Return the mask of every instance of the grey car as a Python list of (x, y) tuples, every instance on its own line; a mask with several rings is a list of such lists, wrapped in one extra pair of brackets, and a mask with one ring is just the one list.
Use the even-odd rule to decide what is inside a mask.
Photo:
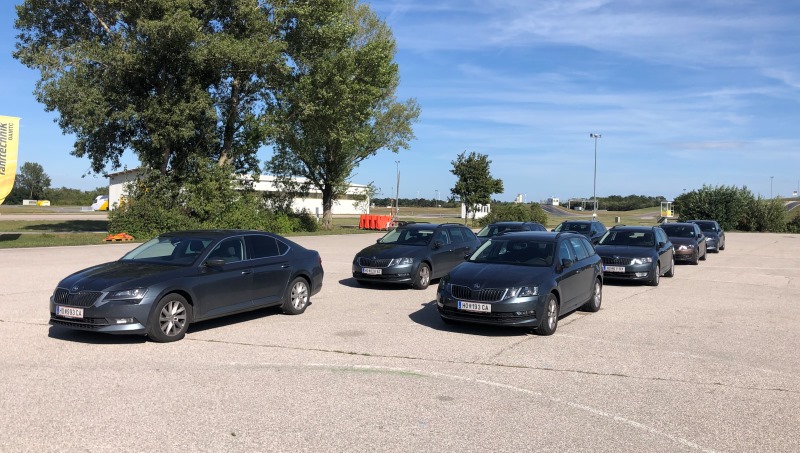
[(675, 270), (674, 247), (663, 229), (657, 226), (615, 226), (608, 230), (595, 247), (596, 251), (602, 257), (604, 274), (606, 279), (643, 281), (652, 286), (658, 286), (662, 275), (673, 278)]
[(541, 335), (549, 335), (555, 332), (559, 317), (578, 308), (591, 312), (599, 311), (602, 300), (603, 274), (601, 260), (585, 236), (571, 233), (531, 232), (517, 232), (491, 238), (465, 261), (440, 280), (436, 298), (438, 311), (443, 322), (463, 322), (507, 326), (527, 327)]
[(409, 285), (416, 289), (426, 289), (432, 280), (446, 275), (451, 269), (465, 260), (466, 256), (475, 251), (481, 244), (472, 230), (461, 224), (450, 223), (442, 224), (420, 223), (410, 223), (389, 232), (375, 243), (358, 252), (352, 261), (352, 275), (359, 284), (366, 285), (372, 283), (395, 283)]
[(76, 272), (60, 281), (50, 299), (50, 324), (66, 328), (115, 334), (143, 334), (158, 342), (176, 341), (184, 337), (190, 323), (279, 304), (285, 314), (302, 314), (310, 303), (310, 297), (321, 290), (324, 274), (319, 254), (276, 234), (258, 231), (234, 230), (198, 230), (166, 233), (139, 246), (116, 261), (98, 265)]
[(725, 250), (726, 244), (725, 231), (716, 220), (689, 220), (686, 222), (696, 223), (703, 232), (706, 238), (706, 242), (707, 250), (713, 253), (718, 253), (723, 250)]
[(660, 226), (666, 232), (669, 239), (673, 245), (675, 262), (687, 261), (694, 265), (707, 258), (706, 238), (698, 225), (694, 223), (667, 223)]

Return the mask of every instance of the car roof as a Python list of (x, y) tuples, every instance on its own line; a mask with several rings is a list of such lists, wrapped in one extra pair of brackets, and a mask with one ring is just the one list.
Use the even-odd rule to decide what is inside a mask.
[(509, 234), (504, 234), (492, 237), (490, 240), (518, 239), (527, 240), (533, 239), (555, 241), (560, 237), (573, 237), (587, 239), (583, 235), (572, 232), (560, 232), (540, 231), (518, 230), (520, 231), (515, 231)]
[(692, 226), (697, 225), (693, 222), (688, 221), (686, 222), (673, 222), (665, 223), (662, 225), (660, 226), (666, 226), (664, 225), (671, 226), (669, 225), (684, 226)]
[(445, 226), (454, 226), (467, 228), (463, 225), (458, 223), (445, 223), (441, 224), (429, 223), (410, 223), (405, 225), (399, 226), (398, 229), (434, 229)]
[(619, 225), (611, 228), (611, 230), (618, 231), (648, 231), (653, 230), (661, 226), (635, 226)]
[(211, 237), (215, 238), (235, 235), (248, 234), (265, 234), (270, 235), (273, 233), (257, 230), (224, 229), (209, 229), (205, 230), (189, 230), (173, 231), (160, 234), (159, 236), (166, 237), (181, 236), (204, 237)]

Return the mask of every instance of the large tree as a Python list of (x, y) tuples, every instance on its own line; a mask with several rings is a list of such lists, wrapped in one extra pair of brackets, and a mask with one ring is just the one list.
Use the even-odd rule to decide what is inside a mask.
[(459, 197), (466, 207), (465, 224), (470, 213), (475, 213), (479, 205), (489, 204), (491, 200), (491, 195), (504, 192), (502, 180), (493, 178), (490, 173), (490, 166), (491, 162), (486, 155), (472, 152), (468, 155), (463, 152), (458, 155), (456, 160), (451, 162), (453, 168), (450, 172), (459, 178), (450, 192), (455, 196)]
[[(270, 111), (274, 135), (273, 156), (264, 168), (286, 186), (303, 193), (313, 187), (322, 193), (324, 228), (331, 229), (333, 204), (343, 193), (354, 170), (364, 160), (383, 149), (397, 152), (414, 138), (411, 125), (418, 118), (419, 109), (414, 99), (403, 102), (396, 101), (395, 92), (399, 83), (399, 71), (394, 59), (396, 47), (390, 28), (367, 7), (356, 0), (290, 0), (282, 18), (287, 57), (290, 63), (285, 74), (276, 84)], [(303, 184), (295, 186), (296, 177), (302, 177)]]
[(50, 187), (51, 181), (50, 177), (45, 172), (43, 166), (37, 163), (29, 162), (25, 162), (20, 168), (15, 181), (15, 186), (23, 195), (29, 199), (38, 199), (45, 198), (45, 191)]
[(133, 151), (144, 165), (180, 177), (187, 169), (188, 156), (211, 158), (222, 164), (232, 162), (238, 171), (259, 171), (256, 152), (266, 141), (265, 107), (271, 77), (282, 65), (282, 45), (274, 7), (260, 0), (95, 0), (25, 0), (17, 8), (16, 26), (20, 31), (14, 56), (27, 66), (41, 73), (34, 93), (47, 110), (59, 113), (57, 121), (64, 131), (76, 136), (72, 155), (90, 158), (92, 171), (99, 173), (120, 167), (120, 158), (126, 150)]

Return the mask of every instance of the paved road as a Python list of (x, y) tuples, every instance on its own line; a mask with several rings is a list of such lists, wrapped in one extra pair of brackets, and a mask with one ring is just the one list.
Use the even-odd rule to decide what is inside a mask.
[(74, 270), (121, 256), (132, 244), (0, 251), (0, 343), (0, 452), (88, 451), (92, 452), (187, 451), (611, 451), (615, 452), (800, 451), (800, 249), (799, 235), (728, 233), (727, 249), (697, 266), (678, 266), (675, 278), (662, 280), (661, 286), (606, 285), (602, 310), (595, 314), (573, 313), (563, 318), (553, 337), (540, 337), (517, 331), (477, 327), (449, 327), (441, 323), (433, 305), (435, 287), (422, 292), (404, 288), (359, 288), (350, 277), (350, 261), (355, 252), (380, 235), (301, 237), (297, 241), (322, 252), (326, 285), (303, 316), (285, 316), (273, 309), (195, 325), (181, 343), (157, 344), (135, 337), (118, 337), (68, 331), (48, 326), (47, 299), (57, 281)]

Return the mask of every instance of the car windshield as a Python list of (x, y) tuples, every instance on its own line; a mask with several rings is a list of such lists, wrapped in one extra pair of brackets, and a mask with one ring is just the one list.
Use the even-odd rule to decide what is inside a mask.
[(666, 232), (669, 237), (690, 238), (695, 238), (695, 230), (693, 225), (672, 225), (666, 224), (661, 226), (664, 231)]
[(424, 246), (429, 243), (434, 234), (434, 229), (404, 228), (398, 228), (388, 233), (378, 241), (381, 243), (388, 244), (396, 244), (407, 245)]
[(477, 234), (478, 237), (492, 237), (497, 235), (510, 229), (515, 230), (520, 230), (521, 228), (515, 225), (488, 225), (480, 230)]
[(122, 257), (120, 261), (133, 261), (186, 266), (191, 265), (206, 249), (213, 241), (211, 238), (186, 237), (178, 236), (167, 236), (155, 238), (139, 246)]
[(587, 223), (577, 223), (565, 222), (556, 227), (555, 231), (558, 232), (564, 231), (565, 232), (569, 231), (570, 232), (575, 232), (583, 234), (588, 234), (590, 231), (590, 225)]
[(713, 232), (717, 231), (715, 224), (712, 222), (695, 222), (700, 228), (700, 229), (705, 232), (709, 232), (707, 231)]
[(501, 239), (491, 239), (488, 241), (469, 257), (468, 261), (475, 263), (489, 263), (523, 265), (537, 267), (543, 267), (552, 265), (554, 252), (554, 243), (539, 240), (523, 239), (513, 239), (510, 237)]
[(644, 231), (630, 230), (616, 231), (612, 229), (606, 232), (606, 233), (599, 242), (599, 245), (618, 245), (631, 246), (652, 247), (655, 245), (654, 240), (654, 235), (652, 231)]

